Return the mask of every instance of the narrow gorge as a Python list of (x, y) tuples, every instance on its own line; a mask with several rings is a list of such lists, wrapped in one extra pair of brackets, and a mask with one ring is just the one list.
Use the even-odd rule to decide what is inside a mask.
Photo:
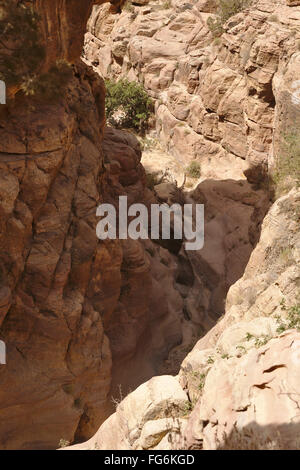
[[(23, 1), (11, 0), (20, 21), (23, 9), (34, 12), (33, 30), (38, 32), (43, 54), (36, 73), (7, 83), (7, 103), (0, 108), (0, 338), (6, 345), (6, 364), (0, 364), (0, 450), (11, 449), (157, 450), (299, 448), (300, 338), (300, 135), (300, 0), (256, 0), (245, 2), (220, 25), (220, 0), (43, 0)], [(111, 204), (118, 210), (119, 196), (127, 196), (129, 205), (139, 203), (150, 209), (152, 204), (204, 204), (205, 247), (194, 251), (185, 250), (185, 240), (97, 239), (98, 204)], [(106, 82), (122, 79), (140, 83), (153, 101), (153, 113), (145, 135), (112, 125), (105, 113)], [(19, 37), (0, 55), (0, 72), (20, 43)], [(0, 26), (7, 5), (7, 0), (0, 1)], [(33, 88), (41, 79), (43, 97)]]

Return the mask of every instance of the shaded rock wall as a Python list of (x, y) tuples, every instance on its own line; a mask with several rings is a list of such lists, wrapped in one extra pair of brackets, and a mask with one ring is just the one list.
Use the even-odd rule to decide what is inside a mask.
[[(29, 102), (21, 103), (16, 100), (1, 123), (0, 163), (1, 167), (1, 233), (0, 237), (1, 255), (1, 289), (3, 293), (0, 335), (7, 345), (7, 364), (0, 369), (1, 389), (1, 447), (6, 448), (46, 448), (55, 446), (60, 438), (72, 439), (84, 419), (88, 421), (86, 431), (92, 430), (100, 417), (110, 384), (111, 353), (102, 326), (101, 313), (96, 306), (96, 300), (102, 293), (104, 309), (113, 309), (117, 302), (120, 283), (121, 250), (116, 242), (98, 244), (95, 235), (95, 212), (99, 197), (99, 186), (103, 173), (101, 143), (105, 116), (98, 100), (104, 100), (104, 88), (101, 82), (93, 83), (93, 75), (82, 66), (74, 70), (77, 76), (69, 86), (67, 100), (56, 105), (38, 105), (35, 109)], [(76, 113), (79, 108), (83, 111), (81, 117)]]

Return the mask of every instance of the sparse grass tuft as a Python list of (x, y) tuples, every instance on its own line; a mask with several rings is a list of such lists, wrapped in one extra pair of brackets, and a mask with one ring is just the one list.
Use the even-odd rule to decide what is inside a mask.
[(70, 445), (70, 441), (66, 440), (62, 438), (63, 439), (60, 439), (58, 446), (58, 448), (62, 448), (67, 447)]
[(146, 151), (154, 149), (157, 147), (158, 147), (159, 143), (156, 139), (149, 137), (145, 136), (147, 137), (141, 138), (140, 142), (142, 147), (143, 152), (144, 151)]
[(193, 160), (188, 166), (186, 169), (186, 173), (189, 177), (197, 179), (200, 178), (201, 174), (201, 168), (199, 162), (198, 162), (195, 160)]
[(279, 324), (279, 325), (276, 332), (281, 333), (289, 329), (295, 329), (300, 332), (300, 303), (297, 304), (291, 307), (286, 307), (286, 306), (284, 298), (281, 303), (281, 309), (286, 312), (286, 319), (281, 318), (278, 314), (276, 318)]

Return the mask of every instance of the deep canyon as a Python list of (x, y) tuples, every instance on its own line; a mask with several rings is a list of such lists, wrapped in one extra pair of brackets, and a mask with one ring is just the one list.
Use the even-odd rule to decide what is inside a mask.
[[(288, 131), (299, 132), (300, 110), (300, 0), (252, 0), (246, 8), (229, 18), (220, 37), (214, 38), (206, 20), (217, 13), (217, 0), (163, 1), (33, 0), (33, 8), (39, 13), (41, 38), (46, 52), (43, 64), (45, 72), (61, 58), (72, 65), (72, 74), (63, 96), (49, 104), (23, 93), (19, 86), (8, 87), (8, 105), (0, 108), (0, 335), (7, 347), (7, 363), (0, 366), (0, 449), (56, 449), (62, 441), (66, 448), (95, 449), (190, 449), (296, 447), (299, 429), (300, 351), (299, 323), (293, 321), (300, 302), (300, 211), (299, 168), (287, 191), (277, 194), (269, 180), (282, 151), (282, 138)], [(120, 196), (127, 195), (129, 203), (205, 204), (205, 245), (200, 251), (184, 251), (184, 241), (119, 240), (99, 241), (96, 236), (96, 208), (101, 202), (116, 205)], [(155, 102), (151, 136), (160, 144), (160, 153), (179, 165), (182, 180), (187, 166), (193, 161), (200, 163), (201, 175), (180, 186), (178, 176), (161, 178), (159, 184), (149, 187), (141, 142), (131, 131), (108, 126), (105, 114), (105, 80), (123, 77), (141, 83)], [(151, 148), (145, 152), (148, 162), (157, 150)]]

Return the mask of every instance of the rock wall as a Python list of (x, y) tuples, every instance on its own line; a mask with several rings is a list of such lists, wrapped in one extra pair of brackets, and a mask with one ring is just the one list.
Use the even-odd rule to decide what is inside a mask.
[[(101, 415), (101, 405), (105, 402), (110, 382), (111, 355), (107, 338), (104, 334), (100, 312), (94, 299), (109, 285), (111, 290), (103, 295), (107, 310), (117, 304), (120, 280), (121, 250), (116, 243), (98, 245), (94, 232), (96, 206), (99, 201), (99, 184), (103, 174), (101, 144), (105, 116), (100, 102), (104, 99), (104, 86), (83, 68), (77, 67), (76, 72), (79, 78), (70, 83), (67, 100), (60, 104), (39, 106), (33, 110), (28, 107), (30, 103), (16, 103), (8, 112), (8, 120), (2, 120), (1, 133), (1, 324), (0, 335), (7, 345), (7, 364), (0, 369), (1, 419), (0, 432), (2, 448), (48, 448), (57, 444), (57, 439), (73, 437), (86, 418), (90, 416), (86, 431), (92, 430)], [(75, 108), (85, 103), (85, 112), (80, 119)]]
[(134, 2), (118, 16), (108, 18), (106, 6), (95, 7), (89, 23), (89, 31), (86, 36), (85, 57), (104, 77), (115, 77), (124, 76), (141, 82), (156, 101), (156, 129), (159, 139), (176, 158), (185, 164), (196, 158), (200, 162), (203, 178), (243, 177), (244, 171), (250, 182), (258, 182), (263, 179), (276, 154), (280, 136), (290, 124), (286, 121), (289, 114), (293, 114), (293, 126), (299, 118), (299, 106), (294, 106), (291, 99), (298, 91), (297, 77), (299, 73), (300, 7), (297, 2), (254, 0), (248, 9), (230, 18), (224, 26), (225, 31), (220, 38), (214, 39), (207, 26), (207, 19), (215, 16), (216, 2), (204, 0), (185, 2), (173, 0), (169, 2), (160, 1)]
[[(99, 242), (96, 236), (96, 207), (101, 202), (116, 202), (118, 194), (127, 194), (131, 202), (146, 200), (154, 195), (146, 191), (144, 171), (140, 163), (141, 153), (138, 141), (128, 134), (105, 129), (104, 99), (105, 93), (103, 81), (87, 66), (78, 62), (86, 19), (93, 2), (70, 1), (35, 2), (42, 19), (43, 30), (47, 32), (47, 62), (50, 66), (57, 58), (63, 57), (73, 62), (73, 75), (63, 97), (58, 102), (47, 104), (17, 93), (14, 100), (1, 110), (0, 131), (0, 337), (7, 345), (7, 365), (0, 365), (0, 448), (5, 449), (41, 449), (56, 448), (61, 440), (74, 442), (88, 438), (95, 432), (112, 407), (110, 393), (122, 380), (125, 390), (146, 380), (155, 373), (158, 361), (167, 354), (169, 349), (181, 340), (181, 298), (173, 288), (176, 266), (174, 260), (162, 251), (153, 256), (153, 261), (139, 242), (123, 243), (118, 240)], [(163, 256), (168, 258), (172, 270), (160, 262)]]
[[(147, 189), (139, 144), (130, 134), (105, 128), (103, 81), (89, 68), (78, 61), (85, 24), (93, 3), (64, 0), (44, 2), (36, 0), (35, 5), (41, 15), (46, 52), (45, 69), (61, 57), (73, 62), (73, 76), (62, 99), (58, 103), (44, 104), (18, 93), (0, 117), (0, 337), (7, 345), (7, 365), (0, 365), (0, 445), (2, 449), (44, 449), (57, 447), (60, 440), (74, 442), (88, 439), (111, 411), (110, 393), (115, 396), (121, 383), (120, 396), (155, 374), (171, 348), (181, 342), (186, 316), (205, 328), (210, 327), (221, 312), (228, 288), (241, 276), (258, 238), (260, 225), (268, 205), (268, 198), (263, 190), (255, 191), (241, 173), (251, 164), (248, 180), (257, 182), (262, 176), (273, 136), (272, 123), (284, 126), (282, 115), (293, 117), (298, 110), (295, 82), (299, 58), (294, 42), (298, 36), (299, 7), (286, 7), (282, 2), (253, 9), (237, 25), (229, 24), (221, 46), (206, 44), (207, 30), (202, 16), (210, 12), (210, 2), (189, 4), (174, 1), (175, 14), (137, 1), (133, 11), (114, 18), (108, 16), (109, 4), (93, 12), (90, 24), (98, 28), (92, 36), (88, 35), (90, 60), (101, 68), (107, 60), (113, 74), (127, 73), (135, 79), (139, 73), (157, 100), (158, 132), (167, 147), (186, 162), (201, 154), (202, 174), (215, 179), (201, 183), (190, 197), (196, 202), (206, 202), (209, 233), (227, 239), (218, 252), (212, 236), (205, 252), (189, 257), (182, 251), (177, 258), (162, 247), (151, 242), (114, 241), (99, 242), (95, 235), (97, 205), (101, 202), (117, 203), (118, 195), (128, 195), (130, 203), (155, 201), (155, 195)], [(136, 390), (103, 425), (92, 444), (93, 448), (163, 448), (170, 445), (193, 447), (200, 431), (205, 448), (214, 447), (222, 432), (224, 409), (218, 409), (220, 424), (218, 434), (203, 436), (204, 423), (209, 431), (215, 422), (208, 399), (202, 414), (193, 414), (199, 426), (195, 428), (190, 408), (202, 402), (195, 393), (202, 383), (194, 384), (186, 370), (196, 357), (191, 376), (201, 378), (211, 363), (210, 354), (217, 355), (216, 365), (208, 372), (207, 379), (219, 373), (218, 360), (233, 360), (232, 370), (240, 370), (239, 358), (225, 348), (226, 342), (222, 338), (223, 358), (218, 356), (220, 338), (245, 317), (249, 322), (264, 309), (266, 315), (276, 314), (282, 296), (292, 305), (299, 287), (298, 194), (294, 192), (276, 203), (264, 225), (262, 240), (254, 252), (243, 278), (230, 289), (226, 316), (196, 347), (186, 361), (178, 379), (170, 376), (153, 379)], [(249, 68), (239, 72), (239, 60), (235, 48), (254, 26), (261, 27), (260, 46), (252, 44)], [(112, 27), (118, 28), (120, 34), (112, 60), (110, 43), (106, 42)], [(129, 19), (132, 25), (141, 21), (141, 33), (131, 37), (124, 52)], [(266, 19), (270, 11), (283, 11), (284, 25)], [(274, 322), (267, 317), (263, 328), (275, 335)], [(272, 35), (277, 53), (264, 47)], [(186, 102), (196, 111), (185, 117)], [(206, 357), (204, 373), (198, 351)], [(210, 379), (203, 392), (211, 394)], [(113, 1), (117, 13), (123, 2)], [(285, 237), (286, 245), (279, 245), (279, 236)], [(294, 24), (296, 34), (286, 38)], [(144, 28), (143, 19), (155, 23)], [(232, 162), (235, 182), (228, 167)], [(275, 216), (278, 233), (271, 224)], [(261, 332), (261, 322), (252, 327)], [(259, 274), (261, 282), (257, 285), (254, 281)], [(220, 219), (221, 206), (226, 208)]]
[(33, 0), (34, 7), (38, 12), (41, 19), (43, 40), (47, 50), (47, 54), (45, 67), (50, 66), (58, 59), (65, 59), (71, 62), (78, 59), (82, 50), (83, 38), (86, 31), (86, 24), (92, 10), (93, 4), (101, 5), (107, 2), (107, 10), (109, 14), (120, 12), (126, 0), (88, 0), (84, 2), (75, 0)]
[[(116, 411), (100, 428), (91, 440), (71, 448), (99, 450), (110, 449), (277, 449), (298, 448), (299, 421), (298, 384), (299, 370), (299, 252), (300, 193), (296, 188), (273, 204), (263, 222), (260, 234), (260, 223), (268, 206), (268, 196), (264, 190), (257, 188), (278, 154), (281, 136), (286, 131), (297, 127), (299, 117), (298, 80), (300, 54), (298, 50), (300, 13), (299, 2), (253, 2), (249, 9), (231, 18), (225, 26), (225, 33), (217, 40), (212, 40), (205, 21), (215, 12), (215, 2), (202, 1), (186, 3), (175, 0), (171, 2), (134, 2), (131, 8), (117, 17), (108, 19), (105, 7), (94, 9), (86, 38), (85, 57), (103, 76), (125, 76), (140, 81), (156, 100), (156, 130), (165, 147), (184, 163), (196, 158), (201, 164), (202, 174), (196, 188), (184, 197), (187, 202), (204, 202), (206, 209), (206, 239), (203, 251), (186, 254), (193, 272), (193, 287), (184, 293), (184, 311), (196, 322), (209, 329), (222, 309), (222, 302), (226, 298), (225, 314), (209, 332), (201, 338), (182, 363), (179, 375), (154, 377), (131, 393), (117, 406)], [(290, 315), (291, 311), (297, 311), (292, 323)]]

